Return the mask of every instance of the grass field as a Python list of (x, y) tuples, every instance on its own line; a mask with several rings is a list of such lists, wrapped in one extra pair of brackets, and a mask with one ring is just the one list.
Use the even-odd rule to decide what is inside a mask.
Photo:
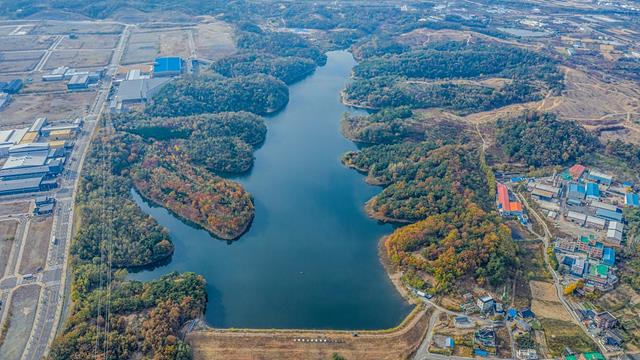
[(591, 340), (578, 326), (572, 323), (560, 320), (552, 319), (541, 319), (540, 322), (545, 334), (545, 337), (548, 349), (552, 356), (557, 357), (561, 356), (567, 347), (576, 353), (580, 353), (592, 351), (596, 351), (597, 347)]

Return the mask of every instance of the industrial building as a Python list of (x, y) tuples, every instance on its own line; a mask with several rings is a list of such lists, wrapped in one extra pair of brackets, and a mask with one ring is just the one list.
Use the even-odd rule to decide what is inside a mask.
[(610, 184), (614, 181), (611, 175), (605, 174), (599, 171), (591, 169), (589, 172), (588, 177), (589, 180), (597, 182), (601, 184), (608, 185), (612, 185)]
[(179, 57), (161, 57), (155, 59), (153, 69), (153, 77), (170, 77), (177, 76), (181, 74), (183, 70), (183, 59)]
[(619, 212), (609, 210), (600, 208), (596, 210), (596, 216), (606, 220), (620, 222), (622, 222), (623, 218), (623, 214)]
[(634, 193), (628, 193), (626, 194), (625, 195), (625, 205), (633, 207), (639, 207), (640, 205), (639, 197), (638, 194)]
[(79, 90), (84, 90), (88, 88), (89, 82), (89, 75), (87, 74), (85, 75), (75, 75), (71, 78), (67, 84), (67, 86), (68, 90), (72, 91)]
[(497, 199), (498, 209), (501, 215), (506, 216), (523, 216), (523, 208), (521, 203), (517, 201), (513, 201), (510, 196), (508, 188), (504, 184), (498, 183), (497, 186)]
[(49, 73), (42, 76), (42, 80), (45, 81), (60, 81), (64, 80), (65, 74), (68, 71), (68, 67), (64, 66), (62, 66), (53, 70)]
[(127, 106), (146, 103), (151, 98), (157, 94), (170, 80), (170, 78), (153, 78), (149, 79), (124, 80), (120, 83), (115, 96), (110, 106), (110, 110), (113, 112), (120, 112), (126, 110)]

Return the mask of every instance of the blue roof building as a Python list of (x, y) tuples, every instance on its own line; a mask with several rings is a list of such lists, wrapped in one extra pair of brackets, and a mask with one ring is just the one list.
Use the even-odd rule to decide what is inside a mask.
[(584, 185), (579, 184), (575, 183), (572, 183), (569, 185), (568, 196), (571, 199), (584, 199), (586, 195), (586, 189)]
[(603, 256), (603, 263), (610, 266), (615, 266), (616, 255), (614, 249), (609, 247), (605, 247), (604, 249)]
[(453, 349), (455, 345), (454, 339), (450, 337), (447, 337), (445, 340), (445, 346)]
[(507, 312), (507, 317), (508, 319), (512, 319), (516, 318), (517, 314), (517, 310), (513, 308), (509, 308)]
[(586, 186), (586, 196), (587, 198), (598, 199), (600, 198), (600, 190), (597, 184), (595, 183), (587, 183)]
[(638, 194), (634, 193), (627, 193), (625, 197), (625, 203), (627, 206), (638, 207), (640, 206), (639, 198)]
[(183, 62), (182, 58), (178, 57), (161, 57), (161, 58), (155, 58), (153, 72), (154, 77), (165, 77), (176, 76), (181, 74), (183, 70)]
[(597, 209), (595, 215), (603, 219), (611, 221), (622, 222), (623, 218), (623, 214), (618, 212), (605, 209)]

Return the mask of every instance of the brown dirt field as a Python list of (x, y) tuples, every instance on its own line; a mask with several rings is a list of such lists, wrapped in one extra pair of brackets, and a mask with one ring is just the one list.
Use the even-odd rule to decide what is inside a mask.
[(0, 278), (4, 274), (6, 266), (9, 261), (9, 256), (14, 243), (14, 238), (16, 234), (18, 223), (16, 220), (7, 220), (3, 221), (0, 221)]
[(116, 47), (119, 39), (119, 35), (78, 35), (78, 39), (72, 39), (68, 37), (65, 37), (56, 49), (112, 49)]
[(38, 60), (44, 55), (44, 51), (37, 50), (39, 51), (5, 51), (0, 53), (0, 61), (10, 61), (31, 60)]
[(19, 270), (20, 275), (21, 274), (35, 273), (38, 267), (44, 267), (51, 236), (51, 232), (53, 217), (48, 217), (44, 218), (33, 218), (30, 224), (22, 257)]
[(16, 126), (23, 125), (30, 126), (36, 117), (47, 116), (53, 123), (57, 119), (67, 119), (84, 116), (88, 108), (93, 101), (96, 94), (95, 92), (74, 92), (70, 93), (27, 94), (14, 96), (10, 104), (4, 109), (0, 118), (0, 127)]
[(49, 48), (53, 43), (56, 37), (50, 36), (41, 36), (23, 35), (21, 36), (0, 36), (0, 51), (17, 51), (40, 50), (44, 50)]
[(30, 203), (28, 202), (16, 202), (14, 203), (4, 203), (0, 204), (0, 216), (8, 215), (13, 214), (21, 214), (26, 213), (29, 211)]
[(559, 301), (553, 284), (539, 281), (529, 281), (532, 297), (532, 303), (531, 310), (539, 317), (543, 318), (560, 320), (569, 322), (573, 321), (570, 315)]
[(196, 44), (197, 52), (198, 57), (209, 59), (218, 59), (231, 54), (236, 51), (235, 43), (233, 36), (233, 30), (229, 24), (222, 22), (216, 21), (211, 23), (199, 24), (194, 31), (194, 40)]
[(35, 317), (41, 286), (34, 284), (19, 287), (15, 292), (11, 300), (10, 309), (10, 325), (4, 342), (0, 348), (0, 359), (7, 360), (19, 360), (29, 338), (30, 333)]
[(71, 68), (88, 68), (103, 67), (108, 65), (111, 59), (113, 52), (112, 50), (103, 50), (57, 50), (53, 52), (45, 64), (43, 69), (47, 70), (56, 68), (62, 66), (67, 66)]
[(37, 58), (32, 60), (10, 61), (0, 61), (0, 72), (5, 73), (21, 73), (30, 71), (35, 68), (39, 61)]
[(156, 57), (163, 56), (181, 56), (185, 58), (189, 56), (189, 40), (187, 30), (172, 30), (163, 29), (154, 31), (149, 30), (132, 32), (129, 38), (127, 47), (126, 47), (122, 63), (127, 64), (145, 63), (152, 62)]
[(122, 32), (125, 26), (118, 24), (114, 24), (94, 22), (82, 22), (84, 23), (65, 21), (46, 21), (38, 24), (31, 32), (33, 34), (63, 34), (65, 35), (70, 33), (83, 34), (118, 34)]
[[(359, 337), (354, 337), (350, 331), (231, 331), (219, 330), (197, 331), (187, 335), (187, 340), (193, 348), (194, 360), (205, 359), (209, 360), (222, 359), (226, 360), (283, 359), (298, 360), (321, 359), (331, 359), (332, 354), (336, 353), (350, 360), (390, 360), (407, 359), (418, 347), (426, 332), (431, 310), (421, 310), (409, 324), (401, 329), (388, 334), (359, 333)], [(293, 341), (296, 339), (328, 339), (326, 343)]]
[(399, 35), (396, 39), (401, 43), (411, 46), (422, 46), (430, 42), (453, 41), (465, 41), (469, 39), (481, 39), (485, 41), (501, 42), (518, 46), (525, 46), (517, 42), (497, 38), (471, 31), (452, 30), (448, 29), (442, 30), (436, 30), (421, 28)]

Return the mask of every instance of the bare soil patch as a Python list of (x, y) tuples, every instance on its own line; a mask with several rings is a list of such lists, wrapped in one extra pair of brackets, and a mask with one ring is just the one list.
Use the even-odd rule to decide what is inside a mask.
[(570, 315), (566, 310), (558, 298), (554, 285), (548, 282), (534, 281), (529, 282), (531, 288), (532, 302), (531, 309), (539, 318), (552, 319), (570, 322), (573, 320)]
[(202, 58), (215, 60), (234, 53), (236, 49), (233, 37), (233, 29), (229, 24), (217, 21), (215, 22), (202, 24), (198, 24), (194, 31), (194, 38), (196, 45), (198, 57)]
[(72, 39), (66, 36), (62, 41), (57, 47), (57, 49), (112, 49), (116, 47), (119, 39), (119, 35), (78, 35), (77, 39)]
[(15, 214), (23, 214), (29, 212), (30, 202), (16, 202), (14, 203), (4, 203), (0, 204), (0, 216), (10, 215)]
[(181, 56), (185, 58), (189, 56), (189, 39), (188, 30), (160, 30), (156, 31), (150, 30), (144, 31), (135, 31), (130, 35), (127, 47), (124, 54), (123, 60), (123, 64), (131, 64), (152, 62), (156, 57), (167, 56)]
[(79, 117), (85, 115), (95, 96), (95, 92), (74, 92), (72, 93), (27, 94), (14, 96), (11, 103), (4, 109), (0, 118), (0, 127), (18, 126), (21, 125), (30, 126), (36, 117), (46, 116), (53, 121), (57, 119), (69, 119)]
[(9, 311), (10, 317), (10, 325), (6, 336), (5, 341), (0, 349), (0, 358), (4, 360), (19, 360), (28, 340), (29, 336), (35, 317), (40, 290), (40, 286), (34, 284), (21, 287), (14, 292), (12, 297)]
[(111, 23), (89, 22), (85, 22), (55, 21), (46, 21), (40, 23), (32, 30), (31, 34), (61, 34), (66, 35), (70, 33), (83, 34), (118, 34), (122, 32), (124, 28), (123, 25)]
[[(418, 347), (427, 329), (430, 311), (421, 311), (407, 326), (388, 334), (379, 334), (368, 332), (362, 332), (355, 338), (351, 332), (343, 331), (314, 331), (294, 330), (272, 331), (249, 330), (245, 331), (219, 330), (198, 331), (188, 334), (187, 339), (193, 349), (194, 359), (222, 359), (226, 360), (263, 359), (286, 359), (297, 360), (320, 359), (330, 359), (333, 353), (337, 353), (348, 359), (394, 360), (407, 359)], [(324, 338), (328, 341), (312, 341)]]
[(45, 267), (48, 248), (50, 242), (53, 218), (52, 216), (44, 218), (33, 218), (30, 224), (22, 257), (19, 270), (19, 274), (27, 274), (36, 272), (37, 269)]
[(100, 50), (96, 49), (94, 50), (57, 50), (53, 52), (45, 64), (43, 69), (53, 69), (62, 66), (67, 66), (73, 68), (91, 68), (107, 66), (110, 62), (113, 51), (104, 49)]
[(56, 37), (45, 35), (23, 35), (19, 36), (0, 36), (0, 51), (17, 51), (40, 50), (44, 50), (49, 48), (53, 43)]
[(14, 243), (15, 243), (15, 237), (18, 225), (18, 220), (6, 220), (4, 221), (0, 221), (0, 278), (4, 274), (7, 265), (9, 261), (9, 256)]

